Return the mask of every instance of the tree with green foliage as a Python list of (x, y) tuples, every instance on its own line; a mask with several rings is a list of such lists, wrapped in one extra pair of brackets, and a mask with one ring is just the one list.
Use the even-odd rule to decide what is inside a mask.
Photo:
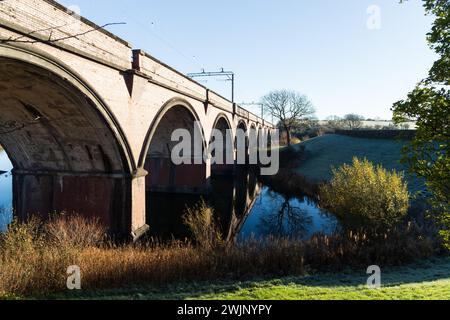
[(426, 179), (428, 189), (432, 193), (431, 202), (435, 213), (442, 228), (441, 234), (447, 247), (450, 249), (450, 159), (449, 155), (450, 147), (450, 29), (450, 0), (423, 0), (426, 13), (435, 17), (432, 29), (428, 36), (430, 47), (439, 55), (439, 59), (435, 62), (429, 73), (428, 78), (424, 79), (408, 96), (406, 100), (400, 101), (394, 104), (393, 109), (395, 123), (400, 124), (410, 119), (417, 120), (417, 135), (404, 150), (404, 161), (408, 163), (412, 172)]

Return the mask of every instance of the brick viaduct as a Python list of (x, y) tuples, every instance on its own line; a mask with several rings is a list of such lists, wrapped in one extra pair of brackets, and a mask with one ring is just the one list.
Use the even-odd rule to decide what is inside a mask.
[[(183, 128), (200, 131), (207, 146), (213, 129), (232, 129), (236, 133), (237, 128), (263, 130), (270, 130), (272, 125), (185, 76), (141, 50), (133, 50), (130, 44), (87, 20), (74, 14), (53, 0), (2, 0), (0, 6), (0, 140), (13, 164), (13, 202), (17, 216), (24, 218), (31, 213), (45, 214), (64, 211), (99, 217), (114, 234), (138, 236), (147, 230), (146, 219), (146, 191), (153, 189), (182, 192), (201, 191), (207, 188), (212, 169), (210, 164), (173, 166), (170, 161), (171, 135), (172, 129)], [(197, 130), (193, 122), (201, 124)]]

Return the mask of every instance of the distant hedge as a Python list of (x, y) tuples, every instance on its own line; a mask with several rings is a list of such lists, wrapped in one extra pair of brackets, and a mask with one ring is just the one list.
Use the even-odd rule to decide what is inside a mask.
[(335, 134), (343, 135), (360, 138), (381, 139), (399, 139), (412, 140), (416, 134), (416, 130), (336, 130)]

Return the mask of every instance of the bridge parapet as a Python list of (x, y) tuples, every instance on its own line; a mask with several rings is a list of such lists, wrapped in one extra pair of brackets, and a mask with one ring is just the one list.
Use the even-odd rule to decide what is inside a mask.
[(138, 49), (133, 51), (133, 69), (143, 74), (159, 84), (167, 87), (170, 89), (176, 90), (189, 95), (198, 100), (205, 101), (207, 89), (166, 64), (153, 57), (142, 50)]
[(249, 117), (250, 121), (257, 123), (262, 123), (262, 119), (256, 115), (250, 112), (249, 113)]
[(248, 120), (250, 117), (250, 112), (246, 110), (241, 107), (238, 106), (236, 109), (236, 114), (240, 117)]
[(216, 107), (225, 111), (232, 113), (233, 111), (233, 105), (230, 101), (216, 93), (212, 91), (210, 91), (209, 96), (209, 102), (211, 103)]
[[(97, 25), (84, 18), (79, 16), (53, 0), (32, 1), (28, 0), (2, 0), (0, 3), (0, 19), (3, 26), (15, 32), (10, 34), (2, 32), (1, 38), (15, 40), (14, 43), (33, 43), (38, 41), (56, 46), (95, 60), (103, 62), (116, 68), (124, 69), (129, 69), (131, 65), (131, 45), (123, 40)], [(21, 32), (18, 36), (16, 31)]]

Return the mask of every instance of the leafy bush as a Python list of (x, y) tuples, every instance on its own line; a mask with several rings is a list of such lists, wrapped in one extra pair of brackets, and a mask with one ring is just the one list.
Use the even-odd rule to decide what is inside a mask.
[(447, 250), (450, 250), (450, 204), (446, 204), (435, 199), (435, 195), (433, 195), (430, 202), (432, 203), (433, 207), (429, 212), (431, 217), (433, 217), (440, 229), (438, 233), (443, 241), (444, 245)]
[(403, 175), (394, 171), (388, 171), (380, 166), (375, 167), (372, 163), (367, 160), (361, 160), (354, 158), (352, 165), (344, 165), (338, 169), (333, 169), (333, 177), (330, 183), (322, 186), (319, 193), (321, 202), (328, 210), (336, 214), (340, 219), (345, 227), (354, 229), (385, 228), (395, 225), (402, 217), (406, 216), (409, 206), (409, 200), (410, 196), (407, 184), (403, 179)]

